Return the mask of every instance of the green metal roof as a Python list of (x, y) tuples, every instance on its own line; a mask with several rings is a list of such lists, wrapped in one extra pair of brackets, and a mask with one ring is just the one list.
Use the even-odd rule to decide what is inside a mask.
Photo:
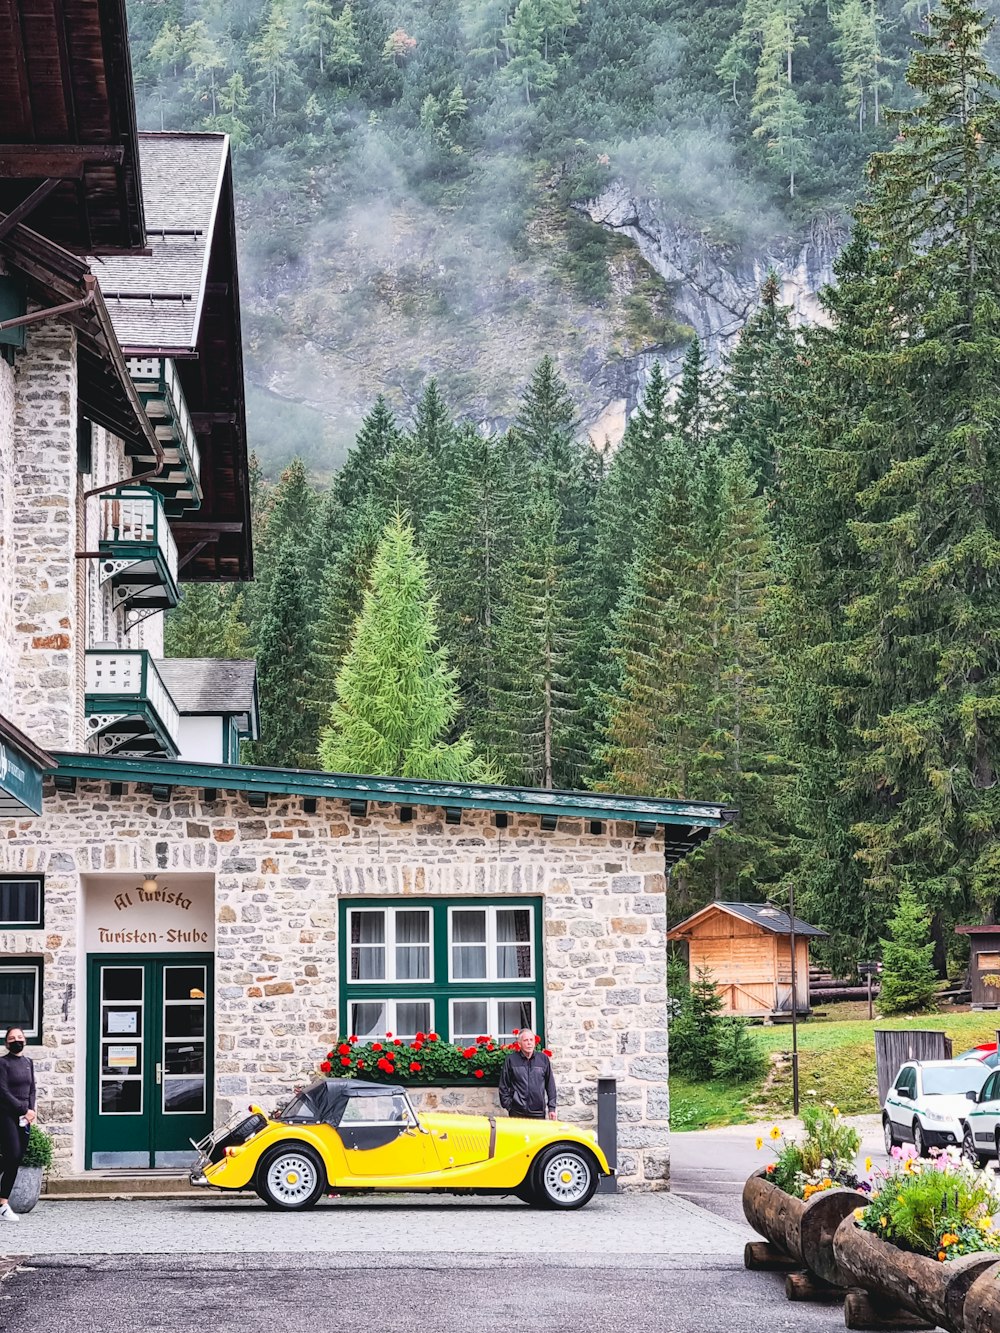
[(561, 791), (474, 784), (455, 784), (425, 780), (337, 774), (311, 770), (281, 769), (157, 759), (120, 759), (90, 754), (59, 752), (57, 777), (264, 793), (428, 806), (570, 816), (602, 820), (624, 820), (683, 827), (668, 833), (668, 844), (693, 846), (714, 830), (736, 819), (736, 811), (723, 805), (650, 797), (621, 796), (581, 791)]

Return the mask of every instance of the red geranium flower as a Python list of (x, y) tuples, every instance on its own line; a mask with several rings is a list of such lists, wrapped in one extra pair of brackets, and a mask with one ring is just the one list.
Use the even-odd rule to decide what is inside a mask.
[(551, 1049), (544, 1048), (542, 1053), (546, 1056), (551, 1058), (553, 1053)]
[(362, 1069), (366, 1068), (364, 1060), (359, 1059), (355, 1062), (357, 1067)]
[(477, 1054), (477, 1047), (470, 1047), (463, 1050), (462, 1055), (467, 1059), (471, 1059)]
[(420, 1040), (416, 1040), (412, 1045), (411, 1049), (418, 1051), (422, 1049), (424, 1043)]
[(490, 1038), (485, 1035), (476, 1037), (476, 1044), (486, 1044)]
[(320, 1063), (319, 1069), (322, 1073), (327, 1074), (331, 1073), (332, 1066), (330, 1060), (325, 1060)]
[(512, 1029), (512, 1035), (516, 1037), (517, 1036), (519, 1035), (520, 1029)]
[(423, 1032), (418, 1031), (415, 1035), (415, 1041), (423, 1041), (425, 1036)]
[(393, 1067), (391, 1062), (384, 1057), (381, 1057), (377, 1063), (377, 1067), (384, 1072), (389, 1073), (393, 1073)]
[(357, 1035), (351, 1035), (348, 1039), (351, 1044), (355, 1044), (359, 1041)]
[(427, 1039), (432, 1042), (436, 1042), (439, 1038), (437, 1033), (432, 1032), (427, 1035)]
[(379, 1052), (383, 1050), (383, 1047), (380, 1043), (376, 1042), (371, 1045), (372, 1051)]
[(333, 1051), (331, 1051), (327, 1053), (327, 1057), (325, 1057), (329, 1060), (333, 1060), (334, 1055)]
[(399, 1046), (403, 1044), (401, 1039), (396, 1038), (393, 1042), (394, 1046)]
[(387, 1039), (391, 1039), (393, 1035), (391, 1032), (386, 1032), (386, 1035), (385, 1033)]
[(350, 1066), (351, 1062), (350, 1058), (347, 1056), (343, 1056), (340, 1061), (341, 1065), (345, 1067)]
[(416, 1061), (411, 1061), (409, 1065), (409, 1069), (411, 1073), (421, 1072), (422, 1067), (420, 1063)]
[(344, 1055), (348, 1055), (350, 1052), (350, 1046), (346, 1043), (341, 1043), (337, 1048), (338, 1053), (343, 1056)]
[(474, 1071), (474, 1076), (480, 1079), (484, 1077), (484, 1071), (478, 1069)]
[(486, 1046), (487, 1051), (490, 1051), (494, 1050), (494, 1045), (492, 1042), (488, 1042)]

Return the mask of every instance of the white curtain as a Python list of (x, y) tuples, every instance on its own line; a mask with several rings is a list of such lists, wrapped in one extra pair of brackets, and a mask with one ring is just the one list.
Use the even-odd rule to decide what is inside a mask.
[(527, 978), (531, 976), (530, 909), (499, 909), (496, 914), (497, 934), (498, 978), (503, 979)]
[(484, 1000), (456, 1002), (453, 1007), (453, 1027), (452, 1040), (458, 1044), (472, 1044), (479, 1035), (489, 1035), (488, 1002)]
[(381, 1002), (351, 1002), (351, 1034), (356, 1035), (360, 1038), (376, 1037), (384, 1035), (386, 1026), (385, 1021), (385, 1005)]
[(455, 910), (451, 916), (452, 944), (452, 973), (456, 980), (483, 979), (487, 976), (486, 961), (486, 910)]
[(396, 980), (429, 980), (431, 975), (430, 964), (430, 912), (422, 910), (400, 910), (395, 913), (396, 974)]
[(426, 1001), (397, 1001), (395, 1008), (397, 1030), (394, 1035), (405, 1040), (413, 1038), (418, 1031), (427, 1033), (432, 1027), (431, 1004)]
[(373, 911), (355, 911), (351, 913), (351, 979), (364, 981), (384, 979), (385, 975), (385, 911)]

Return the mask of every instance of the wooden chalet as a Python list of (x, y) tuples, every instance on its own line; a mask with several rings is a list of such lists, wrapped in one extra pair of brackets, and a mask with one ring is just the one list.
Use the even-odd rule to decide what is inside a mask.
[(972, 1008), (979, 1010), (1000, 1008), (1000, 924), (956, 927), (956, 933), (970, 936), (970, 957), (969, 970)]
[[(668, 931), (668, 938), (688, 945), (690, 974), (693, 979), (702, 968), (711, 974), (723, 999), (724, 1013), (745, 1017), (778, 1017), (792, 1014), (792, 920), (787, 913), (766, 904), (718, 901), (710, 904)], [(809, 940), (825, 937), (825, 932), (797, 918), (793, 921), (796, 940), (796, 1011), (802, 1015), (810, 1011), (809, 980)]]

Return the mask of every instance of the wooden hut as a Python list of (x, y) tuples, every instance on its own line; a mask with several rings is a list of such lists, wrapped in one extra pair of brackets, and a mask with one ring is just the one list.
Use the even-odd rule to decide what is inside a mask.
[(969, 968), (972, 1009), (1000, 1009), (1000, 925), (975, 925), (957, 927), (955, 932), (970, 936), (970, 961)]
[[(791, 919), (788, 914), (765, 903), (713, 902), (669, 931), (668, 939), (688, 944), (690, 974), (693, 979), (701, 968), (711, 973), (722, 998), (725, 1013), (748, 1017), (774, 1017), (792, 1014)], [(794, 923), (796, 942), (796, 1009), (799, 1014), (809, 1013), (809, 941), (813, 938), (825, 938), (825, 932), (797, 918)]]

